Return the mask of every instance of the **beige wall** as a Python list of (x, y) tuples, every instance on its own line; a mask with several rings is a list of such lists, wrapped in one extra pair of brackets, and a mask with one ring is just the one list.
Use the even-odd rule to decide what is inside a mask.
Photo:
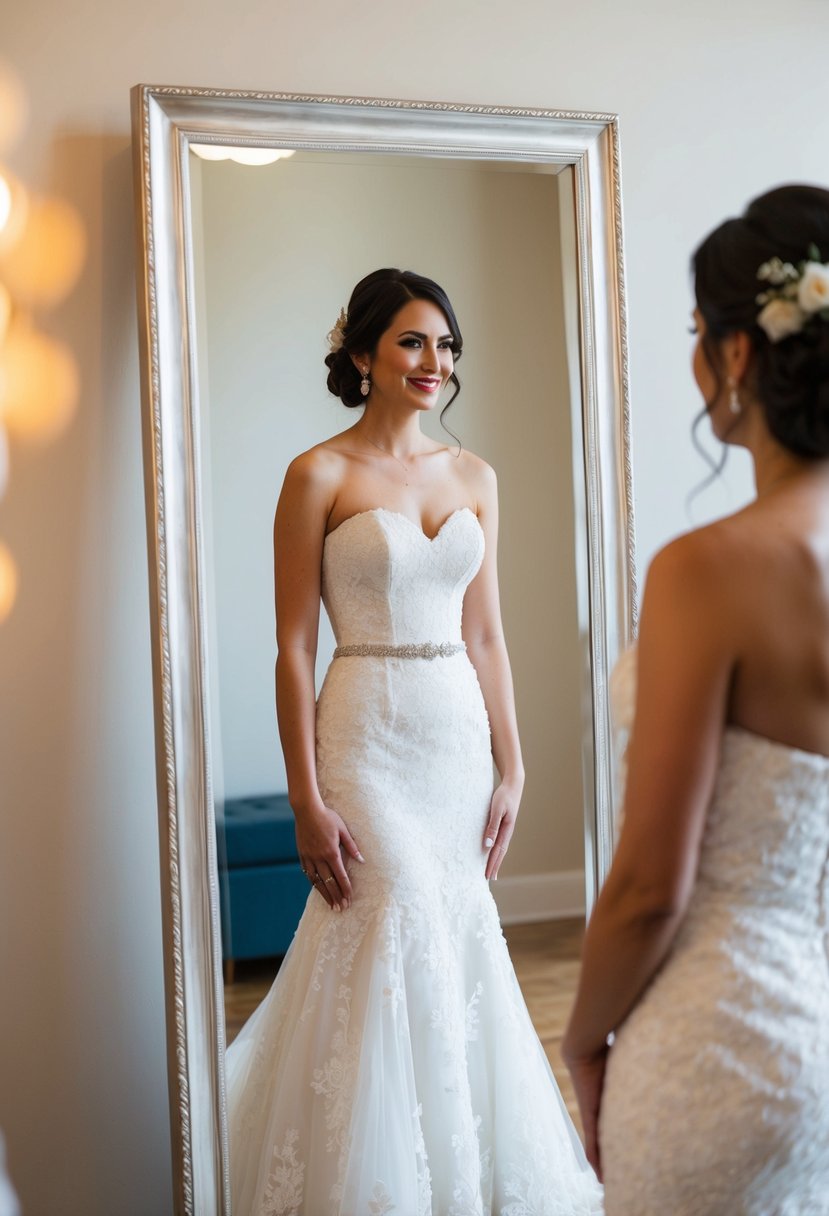
[[(31, 184), (60, 192), (82, 209), (91, 247), (82, 283), (48, 325), (75, 348), (84, 380), (80, 416), (62, 441), (36, 455), (14, 450), (12, 485), (0, 508), (0, 531), (21, 562), (22, 588), (16, 612), (0, 631), (2, 822), (0, 889), (3, 1000), (0, 1004), (0, 1121), (27, 1216), (163, 1216), (171, 1210), (148, 613), (135, 326), (128, 88), (143, 81), (619, 111), (621, 121), (633, 400), (634, 463), (640, 560), (687, 523), (681, 499), (702, 474), (686, 430), (698, 402), (688, 374), (688, 253), (702, 232), (774, 181), (827, 178), (829, 82), (825, 68), (829, 7), (819, 0), (733, 0), (702, 0), (679, 8), (650, 0), (599, 0), (578, 7), (560, 0), (524, 0), (514, 5), (423, 1), (415, 10), (371, 0), (349, 12), (322, 0), (287, 0), (283, 3), (153, 0), (149, 3), (37, 0), (5, 14), (3, 51), (20, 70), (31, 99), (31, 127), (10, 163)], [(746, 470), (734, 460), (733, 496), (712, 492), (700, 508), (711, 514), (735, 504), (747, 490)]]
[[(388, 166), (376, 157), (357, 163), (312, 158), (260, 168), (195, 161), (201, 182), (201, 265), (205, 288), (206, 347), (210, 390), (208, 409), (217, 646), (213, 670), (218, 677), (225, 793), (228, 797), (287, 788), (273, 713), (272, 515), (284, 471), (293, 455), (357, 419), (325, 390), (325, 335), (359, 277), (382, 264), (413, 267), (438, 279), (450, 293), (464, 333), (464, 354), (457, 367), (464, 389), (446, 419), (467, 446), (485, 456), (499, 471), (501, 506), (500, 560), (504, 619), (514, 667), (528, 778), (520, 822), (503, 877), (583, 868), (580, 671), (575, 585), (570, 406), (561, 304), (557, 182), (553, 176), (417, 161)], [(318, 676), (323, 674), (334, 644), (324, 619)], [(436, 416), (426, 419), (426, 429), (447, 441)]]

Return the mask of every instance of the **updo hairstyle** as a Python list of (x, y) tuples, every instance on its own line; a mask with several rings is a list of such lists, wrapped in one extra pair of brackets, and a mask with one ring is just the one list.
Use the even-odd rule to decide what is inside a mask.
[[(332, 394), (339, 397), (347, 407), (364, 406), (365, 400), (360, 391), (361, 376), (352, 360), (352, 355), (373, 354), (382, 335), (390, 326), (396, 313), (411, 300), (421, 299), (433, 302), (444, 314), (453, 340), (453, 358), (455, 362), (461, 357), (463, 340), (453, 308), (444, 290), (432, 280), (410, 271), (388, 268), (375, 271), (361, 280), (354, 288), (348, 305), (342, 345), (338, 350), (330, 352), (324, 360), (328, 368), (327, 387)], [(453, 371), (450, 379), (456, 389), (441, 411), (441, 419), (460, 391), (460, 382)]]
[(713, 372), (719, 377), (722, 367), (720, 341), (731, 332), (744, 331), (751, 337), (753, 352), (750, 388), (762, 407), (769, 430), (778, 442), (798, 456), (817, 458), (829, 455), (829, 322), (816, 315), (799, 332), (772, 343), (756, 320), (761, 308), (756, 299), (766, 285), (756, 277), (759, 267), (774, 258), (797, 265), (810, 257), (809, 248), (816, 246), (822, 262), (829, 262), (829, 191), (814, 186), (792, 185), (775, 189), (751, 201), (742, 217), (725, 221), (702, 242), (692, 258), (697, 305), (707, 328), (701, 343)]

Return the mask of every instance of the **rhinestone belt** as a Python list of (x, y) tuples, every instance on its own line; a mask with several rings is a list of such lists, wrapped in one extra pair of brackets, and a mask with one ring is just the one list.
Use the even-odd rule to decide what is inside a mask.
[(430, 660), (439, 657), (448, 657), (466, 650), (466, 643), (430, 642), (423, 643), (383, 644), (366, 643), (338, 646), (334, 651), (333, 658), (340, 658), (357, 656), (372, 657), (389, 657), (413, 659), (422, 658)]

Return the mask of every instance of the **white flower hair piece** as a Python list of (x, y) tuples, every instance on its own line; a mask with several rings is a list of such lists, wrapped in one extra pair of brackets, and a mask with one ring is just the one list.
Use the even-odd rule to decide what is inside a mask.
[(327, 333), (327, 338), (329, 343), (330, 353), (335, 353), (342, 348), (344, 341), (345, 329), (347, 325), (347, 314), (345, 309), (341, 308), (340, 312), (334, 327)]
[(804, 326), (816, 317), (829, 322), (829, 264), (822, 261), (820, 251), (813, 243), (809, 248), (807, 258), (796, 265), (775, 257), (759, 266), (757, 278), (768, 285), (767, 289), (756, 296), (756, 303), (762, 307), (756, 321), (773, 344), (803, 330)]

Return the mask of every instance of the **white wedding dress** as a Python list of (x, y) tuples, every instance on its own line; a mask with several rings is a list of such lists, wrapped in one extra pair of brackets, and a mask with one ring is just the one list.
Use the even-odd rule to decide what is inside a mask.
[[(718, 776), (705, 827), (696, 884), (687, 913), (665, 964), (619, 1031), (609, 1056), (600, 1127), (607, 1216), (827, 1216), (829, 1212), (829, 811), (829, 760), (730, 725), (724, 733)], [(614, 710), (624, 730), (632, 724), (636, 677), (636, 651), (625, 653), (612, 679)]]
[[(349, 910), (335, 914), (314, 890), (272, 988), (226, 1053), (233, 1216), (573, 1216), (601, 1212), (601, 1191), (587, 1163), (518, 987), (487, 881), (483, 842), (493, 784), (488, 718), (474, 668), (460, 645), (462, 596), (483, 560), (484, 537), (474, 512), (464, 507), (450, 515), (434, 539), (398, 512), (375, 508), (347, 519), (325, 539), (322, 594), (340, 647), (358, 648), (332, 660), (317, 706), (317, 768), (322, 797), (344, 817), (366, 861), (347, 861), (355, 898)], [(366, 648), (449, 643), (435, 658), (365, 653)]]

